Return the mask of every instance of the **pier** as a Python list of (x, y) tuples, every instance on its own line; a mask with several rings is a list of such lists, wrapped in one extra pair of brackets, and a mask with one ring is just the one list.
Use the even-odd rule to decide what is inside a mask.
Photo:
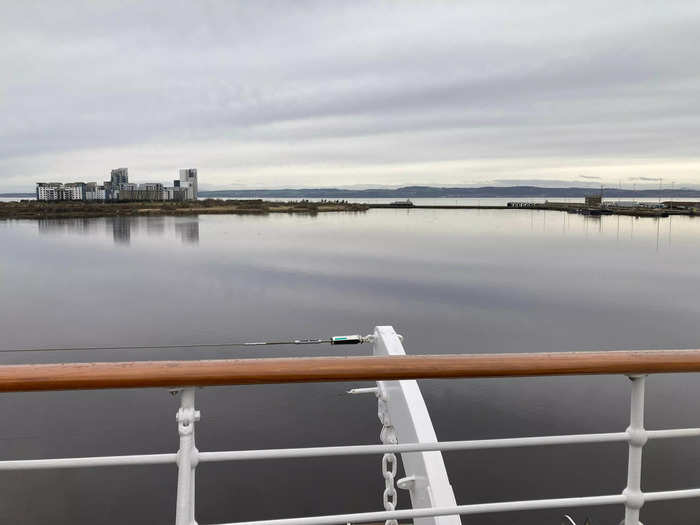
[(398, 203), (366, 204), (371, 209), (421, 209), (444, 210), (534, 210), (555, 211), (592, 216), (615, 215), (661, 218), (673, 215), (680, 215), (691, 216), (700, 215), (700, 202), (682, 202), (667, 201), (654, 206), (642, 203), (636, 206), (622, 206), (604, 203), (592, 206), (585, 203), (552, 202), (546, 201), (542, 203), (513, 201), (503, 205), (430, 205)]
[(445, 210), (460, 209), (509, 209), (509, 206), (497, 205), (416, 205), (414, 204), (410, 205), (383, 204), (373, 204), (366, 204), (371, 209), (441, 209)]

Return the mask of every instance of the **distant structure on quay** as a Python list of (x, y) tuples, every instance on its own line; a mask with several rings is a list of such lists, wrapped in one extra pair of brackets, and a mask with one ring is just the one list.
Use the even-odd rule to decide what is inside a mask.
[(69, 183), (49, 182), (36, 182), (36, 198), (40, 201), (178, 201), (197, 200), (198, 192), (197, 169), (189, 168), (179, 170), (179, 179), (174, 180), (172, 186), (165, 186), (161, 183), (144, 183), (138, 184), (129, 182), (128, 168), (111, 169), (110, 180), (99, 185), (95, 182), (73, 182)]

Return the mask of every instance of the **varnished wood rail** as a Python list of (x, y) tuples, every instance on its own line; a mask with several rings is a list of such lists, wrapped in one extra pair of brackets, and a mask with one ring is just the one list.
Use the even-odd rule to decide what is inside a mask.
[(0, 392), (95, 389), (261, 384), (311, 382), (447, 378), (469, 378), (603, 374), (639, 374), (700, 372), (700, 349), (687, 350), (600, 351), (590, 352), (480, 354), (396, 356), (384, 357), (324, 357), (173, 361), (106, 362), (85, 363), (6, 365), (0, 366)]

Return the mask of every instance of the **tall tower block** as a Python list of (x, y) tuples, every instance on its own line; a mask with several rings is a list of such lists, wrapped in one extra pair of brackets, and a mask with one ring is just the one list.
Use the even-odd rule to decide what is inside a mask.
[(120, 184), (124, 184), (128, 183), (128, 168), (119, 168), (111, 170), (110, 179), (113, 188), (119, 189)]
[(180, 169), (179, 174), (181, 185), (182, 186), (188, 187), (188, 200), (196, 200), (198, 197), (197, 169), (189, 168), (187, 169)]

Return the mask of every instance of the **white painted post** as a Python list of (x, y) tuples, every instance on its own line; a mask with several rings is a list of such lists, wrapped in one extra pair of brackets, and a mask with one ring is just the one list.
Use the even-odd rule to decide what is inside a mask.
[(623, 492), (626, 499), (625, 506), (625, 516), (624, 525), (642, 525), (639, 521), (640, 510), (644, 503), (644, 498), (641, 488), (642, 450), (648, 438), (644, 426), (644, 408), (645, 376), (630, 376), (629, 378), (632, 382), (630, 410), (630, 424), (627, 430), (629, 438), (628, 475), (627, 486)]
[(200, 412), (195, 409), (195, 393), (194, 388), (186, 388), (181, 391), (181, 404), (176, 416), (178, 423), (178, 431), (180, 438), (180, 447), (177, 455), (178, 475), (176, 510), (176, 525), (196, 525), (195, 516), (195, 471), (198, 460), (195, 444), (195, 422), (200, 420)]

